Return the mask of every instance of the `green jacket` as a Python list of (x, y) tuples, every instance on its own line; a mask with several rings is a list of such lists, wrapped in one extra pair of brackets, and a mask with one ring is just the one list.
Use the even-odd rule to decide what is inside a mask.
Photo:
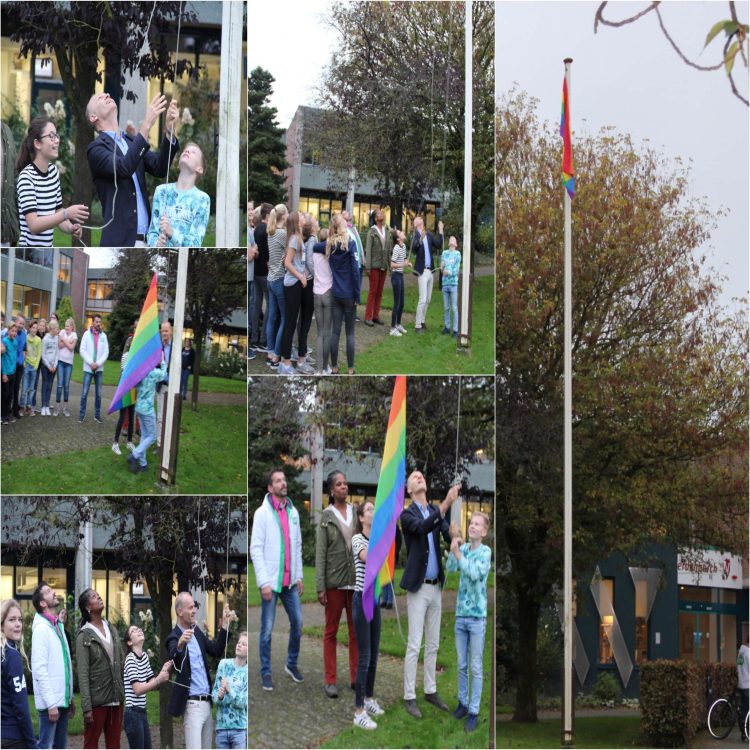
[(76, 644), (77, 663), (81, 708), (84, 713), (90, 711), (94, 708), (118, 701), (123, 706), (125, 701), (123, 673), (124, 660), (122, 643), (117, 630), (114, 626), (109, 626), (113, 643), (113, 661), (110, 660), (101, 637), (89, 628), (84, 628), (79, 631)]
[(323, 511), (317, 533), (316, 544), (316, 592), (348, 586), (354, 586), (356, 578), (352, 549), (346, 542), (335, 519), (333, 508), (329, 506)]
[(365, 257), (365, 266), (368, 271), (374, 268), (385, 271), (390, 268), (390, 264), (393, 242), (390, 228), (384, 222), (385, 238), (384, 244), (374, 224), (369, 230), (366, 238)]

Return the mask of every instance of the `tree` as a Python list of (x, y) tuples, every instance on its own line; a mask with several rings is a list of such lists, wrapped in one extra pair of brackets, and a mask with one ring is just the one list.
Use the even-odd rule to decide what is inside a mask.
[(285, 147), (281, 139), (284, 130), (277, 125), (277, 110), (268, 104), (273, 90), (272, 85), (275, 80), (272, 75), (260, 66), (251, 71), (248, 81), (248, 130), (249, 134), (248, 149), (248, 171), (247, 180), (248, 200), (253, 200), (258, 204), (263, 201), (275, 204), (283, 202), (285, 193), (283, 172), (288, 166), (285, 155)]
[[(581, 581), (596, 561), (618, 550), (633, 560), (647, 544), (715, 544), (726, 550), (742, 551), (747, 539), (747, 476), (746, 471), (748, 348), (746, 315), (725, 310), (718, 304), (719, 280), (697, 255), (717, 219), (700, 200), (691, 198), (687, 170), (649, 148), (635, 148), (628, 137), (607, 129), (596, 135), (574, 137), (578, 183), (573, 205), (573, 357), (574, 575)], [(498, 602), (516, 601), (518, 675), (515, 720), (536, 721), (536, 642), (541, 604), (561, 582), (563, 535), (562, 520), (563, 231), (559, 136), (537, 119), (534, 101), (514, 90), (499, 100), (496, 135), (497, 403), (497, 563), (503, 592)]]
[(82, 321), (76, 317), (70, 296), (63, 296), (58, 302), (56, 311), (60, 325), (61, 332), (63, 330), (67, 319), (72, 318), (76, 326), (76, 330), (82, 330)]
[[(174, 65), (169, 58), (173, 51), (171, 38), (166, 35), (175, 29), (180, 11), (183, 23), (195, 21), (195, 16), (186, 3), (168, 1), (156, 3), (144, 2), (113, 3), (106, 0), (83, 2), (79, 1), (66, 3), (48, 2), (6, 2), (12, 41), (20, 42), (20, 57), (55, 53), (75, 127), (75, 154), (72, 202), (90, 204), (95, 192), (86, 157), (86, 149), (94, 134), (85, 114), (87, 103), (95, 91), (95, 84), (102, 81), (102, 71), (99, 63), (103, 60), (107, 86), (113, 95), (118, 94), (128, 75), (136, 71), (143, 78), (158, 76), (175, 77)], [(191, 62), (183, 58), (177, 64), (176, 76), (192, 68)], [(142, 56), (142, 47), (148, 33), (149, 53)], [(126, 97), (133, 102), (137, 97), (129, 90)], [(85, 230), (84, 241), (90, 242), (90, 230)]]

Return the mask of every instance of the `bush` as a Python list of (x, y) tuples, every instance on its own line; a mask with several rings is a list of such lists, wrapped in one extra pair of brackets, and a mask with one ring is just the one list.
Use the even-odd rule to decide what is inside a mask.
[(640, 694), (642, 728), (655, 747), (689, 747), (692, 740), (705, 721), (705, 668), (693, 662), (664, 660), (658, 660), (642, 664)]
[(238, 375), (243, 379), (246, 375), (246, 359), (234, 350), (223, 352), (212, 352), (210, 359), (204, 360), (201, 364), (201, 375), (206, 375), (227, 378), (232, 378)]
[(735, 665), (723, 663), (706, 664), (706, 692), (708, 695), (709, 681), (710, 680), (711, 695), (707, 700), (714, 701), (719, 698), (730, 696), (735, 690), (737, 686), (737, 669)]
[(617, 678), (610, 672), (601, 672), (598, 676), (595, 684), (591, 692), (592, 703), (595, 705), (611, 707), (621, 704), (622, 699), (621, 689)]

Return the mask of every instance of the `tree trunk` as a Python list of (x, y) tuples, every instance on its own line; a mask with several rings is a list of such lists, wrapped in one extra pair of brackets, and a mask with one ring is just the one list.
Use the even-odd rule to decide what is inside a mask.
[(193, 371), (193, 381), (191, 395), (191, 409), (197, 412), (198, 402), (199, 382), (202, 357), (203, 343), (205, 336), (205, 332), (193, 321), (195, 357)]
[(524, 722), (537, 722), (537, 634), (541, 603), (531, 592), (535, 591), (535, 586), (529, 586), (527, 581), (523, 580), (516, 585), (516, 593), (518, 605), (518, 663), (519, 667), (516, 688), (515, 710), (513, 716), (513, 721)]

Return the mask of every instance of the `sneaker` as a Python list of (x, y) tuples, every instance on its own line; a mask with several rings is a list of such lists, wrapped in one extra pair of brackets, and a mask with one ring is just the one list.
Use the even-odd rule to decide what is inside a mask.
[(95, 422), (101, 424), (103, 423), (103, 421), (100, 416), (95, 416), (94, 419)]
[(35, 414), (34, 412), (30, 407), (27, 411), (27, 416), (31, 417), (35, 416)]
[(273, 684), (272, 679), (270, 674), (266, 675), (262, 675), (262, 686), (263, 690), (268, 691), (273, 691)]
[(2, 422), (3, 425), (8, 425), (10, 424), (10, 420), (6, 418), (7, 419), (3, 419)]
[(114, 442), (111, 448), (113, 453), (116, 455), (120, 456), (121, 454), (121, 450), (119, 444), (116, 442)]
[(325, 375), (331, 375), (332, 373), (330, 366), (328, 366), (321, 371), (320, 370), (320, 374)]
[(254, 351), (250, 350), (248, 350), (247, 355), (247, 359), (249, 360), (253, 360), (256, 358), (256, 354)]
[(383, 715), (385, 712), (379, 705), (374, 698), (366, 698), (364, 705), (366, 713), (375, 716)]
[(398, 337), (402, 336), (401, 332), (396, 328), (391, 328), (390, 331), (390, 336)]
[(79, 424), (83, 424), (85, 420), (85, 417), (80, 417), (78, 421)]
[(130, 453), (126, 458), (127, 462), (128, 462), (129, 468), (132, 473), (138, 473), (139, 469), (138, 468), (138, 462), (136, 458)]
[(277, 371), (279, 375), (289, 375), (293, 376), (297, 375), (297, 372), (293, 365), (287, 365), (280, 363), (278, 367)]
[(305, 361), (308, 364), (313, 365), (317, 364), (315, 358), (311, 356), (313, 350), (309, 348), (306, 356)]
[(336, 684), (324, 684), (324, 691), (328, 698), (338, 698), (338, 692)]
[(377, 728), (377, 724), (368, 715), (367, 711), (363, 711), (362, 713), (355, 713), (353, 721), (353, 725), (361, 728), (367, 730), (374, 730)]
[(135, 449), (135, 447), (133, 443), (132, 442), (128, 442), (126, 445), (127, 450), (132, 453)]
[(396, 327), (399, 331), (400, 333), (405, 334), (407, 333), (407, 329), (404, 327), (399, 323)]
[(420, 334), (424, 333), (425, 331), (425, 327), (423, 326), (421, 327), (416, 327), (415, 329), (415, 333)]
[(67, 408), (67, 406), (66, 405), (63, 409), (62, 414), (63, 412), (63, 416), (68, 417), (70, 416), (70, 414)]
[(378, 318), (373, 318), (372, 323), (376, 325), (384, 325), (383, 321), (382, 321)]
[(267, 353), (268, 349), (266, 345), (262, 344), (257, 344), (252, 347), (257, 353)]
[(478, 714), (468, 714), (468, 717), (465, 723), (464, 728), (465, 733), (472, 732), (477, 729), (478, 719)]
[(375, 325), (373, 321), (371, 320), (365, 320), (364, 322), (366, 326), (371, 327), (372, 327)]
[(463, 718), (468, 714), (468, 707), (459, 702), (457, 707), (451, 714), (453, 718), (459, 720)]
[(41, 410), (41, 415), (44, 416), (51, 416), (51, 414), (49, 408), (50, 407), (42, 407)]
[(297, 367), (297, 372), (305, 374), (314, 374), (315, 370), (306, 360), (305, 362), (299, 363)]
[(304, 677), (296, 666), (292, 667), (285, 665), (285, 672), (292, 678), (294, 682), (298, 683), (302, 683), (304, 681)]
[(60, 413), (60, 410), (59, 405), (55, 404), (57, 405), (54, 407), (53, 415), (54, 417), (58, 417)]
[(450, 334), (450, 332), (449, 328), (445, 327), (444, 327), (441, 332), (441, 334)]
[(275, 360), (270, 358), (267, 358), (266, 362), (267, 366), (268, 366), (274, 369), (279, 367), (279, 360)]

